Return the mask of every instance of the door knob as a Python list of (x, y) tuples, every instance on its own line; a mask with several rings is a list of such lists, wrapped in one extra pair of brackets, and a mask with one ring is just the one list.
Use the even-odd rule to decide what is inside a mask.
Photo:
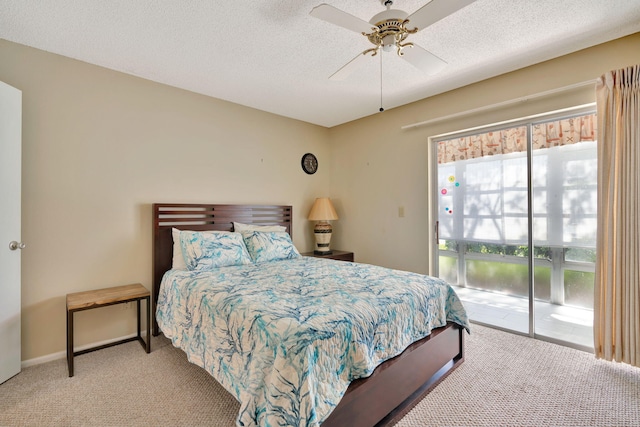
[(11, 241), (9, 244), (9, 249), (12, 250), (23, 249), (27, 246), (24, 243), (15, 241)]

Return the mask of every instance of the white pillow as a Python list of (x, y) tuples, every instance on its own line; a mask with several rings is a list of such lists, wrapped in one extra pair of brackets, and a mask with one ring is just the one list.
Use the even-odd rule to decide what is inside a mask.
[(181, 270), (188, 270), (182, 253), (182, 249), (180, 243), (180, 230), (172, 227), (173, 250), (172, 269)]
[(273, 232), (282, 232), (286, 231), (286, 227), (279, 225), (266, 225), (264, 226), (260, 225), (246, 224), (237, 222), (233, 222), (234, 230), (235, 232), (250, 231)]

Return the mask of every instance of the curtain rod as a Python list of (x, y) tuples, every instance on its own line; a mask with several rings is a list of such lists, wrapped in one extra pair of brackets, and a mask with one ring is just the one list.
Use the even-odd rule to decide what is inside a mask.
[(472, 109), (420, 122), (402, 126), (400, 130), (404, 130), (419, 127), (451, 119), (468, 115), (518, 103), (525, 102), (537, 98), (551, 95), (567, 91), (596, 83), (598, 79), (593, 79), (591, 80), (582, 82), (550, 90), (505, 101)]

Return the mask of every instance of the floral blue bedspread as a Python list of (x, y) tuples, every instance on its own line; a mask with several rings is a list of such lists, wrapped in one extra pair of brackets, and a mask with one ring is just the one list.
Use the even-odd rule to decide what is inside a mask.
[(399, 354), (410, 344), (430, 334), (431, 329), (444, 326), (448, 320), (469, 329), (466, 312), (453, 289), (444, 281), (428, 276), (363, 264), (307, 257), (241, 266), (223, 267), (210, 271), (171, 270), (164, 275), (157, 304), (157, 321), (165, 336), (185, 352), (191, 362), (204, 368), (241, 403), (237, 426), (319, 426), (339, 402), (352, 380), (370, 375), (378, 364)]

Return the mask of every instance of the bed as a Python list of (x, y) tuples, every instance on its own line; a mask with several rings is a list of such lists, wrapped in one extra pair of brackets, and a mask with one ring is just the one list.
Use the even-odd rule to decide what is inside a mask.
[[(442, 304), (454, 307), (445, 311), (436, 300), (423, 303), (405, 302), (404, 294), (394, 296), (397, 287), (381, 285), (396, 280), (408, 281), (402, 288), (420, 287), (423, 280), (438, 282), (435, 278), (355, 263), (289, 255), (260, 263), (260, 238), (285, 238), (291, 247), (292, 206), (189, 204), (153, 204), (153, 334), (158, 335), (160, 330), (187, 354), (190, 361), (206, 369), (242, 404), (237, 425), (273, 424), (277, 425), (368, 426), (393, 424), (405, 414), (432, 388), (464, 360), (464, 332), (468, 327), (465, 311), (448, 285), (437, 282), (428, 293), (438, 294)], [(232, 232), (234, 222), (257, 226), (278, 226), (287, 233), (242, 232), (251, 261), (192, 271), (173, 268), (174, 238), (178, 234), (188, 263), (199, 256), (189, 242), (195, 241), (198, 249), (205, 232)], [(355, 308), (353, 316), (365, 318), (373, 333), (364, 333), (343, 319), (342, 302)], [(384, 316), (374, 314), (367, 299), (383, 305), (400, 304)], [(416, 318), (414, 326), (395, 326), (385, 317)], [(389, 315), (413, 309), (416, 314), (411, 316)], [(253, 330), (259, 331), (259, 340), (247, 338)], [(239, 233), (227, 233), (221, 237), (237, 239)], [(318, 282), (320, 276), (331, 277), (331, 282)], [(270, 302), (252, 306), (250, 300)], [(195, 261), (205, 266), (208, 257)], [(377, 277), (385, 277), (387, 282), (375, 282)], [(303, 325), (290, 334), (288, 329)], [(292, 335), (301, 341), (289, 340)], [(285, 241), (282, 247), (290, 250)]]

